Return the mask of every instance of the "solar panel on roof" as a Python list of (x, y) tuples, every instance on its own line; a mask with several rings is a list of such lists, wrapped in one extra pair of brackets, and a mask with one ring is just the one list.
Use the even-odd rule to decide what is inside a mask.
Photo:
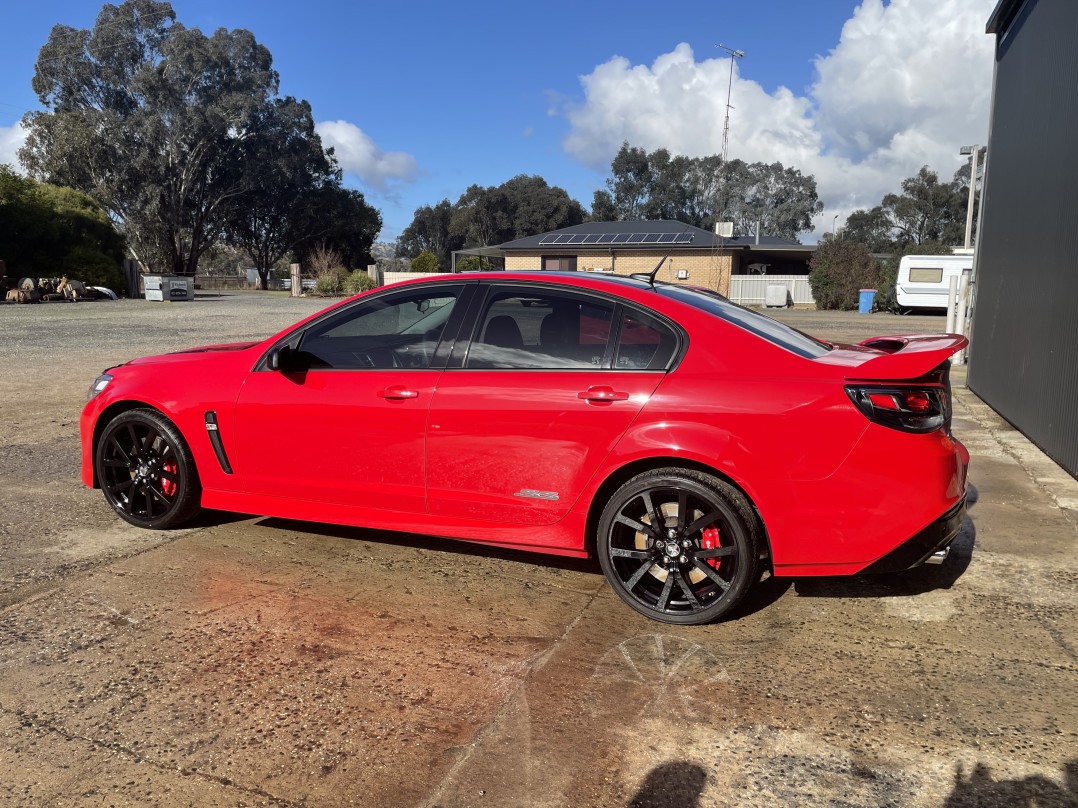
[(663, 232), (605, 233), (583, 233), (546, 235), (541, 238), (539, 244), (544, 245), (622, 244), (684, 244), (693, 242), (694, 235), (683, 231), (678, 233)]

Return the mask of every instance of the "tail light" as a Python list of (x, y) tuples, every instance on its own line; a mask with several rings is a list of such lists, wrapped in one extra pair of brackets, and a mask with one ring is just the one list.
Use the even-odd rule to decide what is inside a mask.
[(950, 432), (952, 410), (949, 381), (948, 362), (925, 377), (909, 382), (851, 384), (845, 388), (851, 400), (865, 416), (875, 423), (902, 431), (914, 433), (928, 433), (943, 428)]

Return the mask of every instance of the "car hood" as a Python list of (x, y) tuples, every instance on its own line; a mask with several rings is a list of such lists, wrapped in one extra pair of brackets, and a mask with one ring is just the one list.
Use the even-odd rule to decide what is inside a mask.
[(239, 342), (232, 343), (202, 346), (194, 347), (171, 353), (138, 358), (130, 361), (126, 365), (137, 365), (185, 361), (189, 360), (195, 355), (211, 353), (234, 352), (248, 349), (261, 344), (258, 342)]

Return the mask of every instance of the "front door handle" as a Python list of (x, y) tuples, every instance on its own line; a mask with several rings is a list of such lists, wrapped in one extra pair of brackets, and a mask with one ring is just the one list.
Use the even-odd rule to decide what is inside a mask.
[(418, 391), (412, 390), (399, 385), (393, 385), (382, 390), (377, 394), (381, 397), (388, 400), (394, 400), (413, 399), (419, 396)]
[(578, 393), (578, 398), (591, 402), (598, 403), (604, 403), (627, 400), (629, 396), (628, 392), (617, 391), (608, 386), (593, 386), (584, 391)]

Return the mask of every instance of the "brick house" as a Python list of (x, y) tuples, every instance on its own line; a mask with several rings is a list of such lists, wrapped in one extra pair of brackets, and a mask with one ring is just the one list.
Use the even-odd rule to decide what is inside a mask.
[(674, 221), (649, 221), (590, 222), (501, 244), (497, 249), (504, 255), (504, 269), (509, 270), (567, 270), (612, 272), (620, 275), (653, 271), (661, 259), (667, 258), (656, 276), (658, 280), (704, 286), (729, 295), (731, 274), (807, 274), (809, 260), (816, 247), (769, 236), (722, 237), (713, 232)]

